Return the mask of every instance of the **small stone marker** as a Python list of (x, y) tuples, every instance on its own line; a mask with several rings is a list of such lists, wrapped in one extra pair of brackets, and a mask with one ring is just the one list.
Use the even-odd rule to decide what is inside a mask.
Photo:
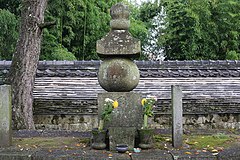
[(183, 114), (182, 107), (182, 91), (180, 87), (181, 86), (177, 86), (173, 85), (171, 86), (172, 102), (172, 136), (173, 142), (172, 140), (173, 146), (173, 147), (178, 148), (182, 147), (182, 138), (183, 132), (182, 115)]
[(0, 147), (7, 147), (11, 145), (12, 141), (12, 128), (11, 124), (12, 120), (12, 116), (11, 93), (11, 86), (9, 85), (1, 85), (0, 88)]

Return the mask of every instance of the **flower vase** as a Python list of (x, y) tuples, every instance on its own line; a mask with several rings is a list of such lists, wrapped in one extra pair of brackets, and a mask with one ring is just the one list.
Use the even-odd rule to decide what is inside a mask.
[(139, 139), (139, 147), (143, 149), (149, 149), (153, 147), (153, 141), (154, 129), (140, 129), (139, 131), (138, 129)]
[(97, 129), (93, 129), (92, 132), (92, 144), (91, 146), (93, 149), (102, 150), (106, 148), (106, 139), (107, 131), (105, 130), (99, 130), (96, 128)]

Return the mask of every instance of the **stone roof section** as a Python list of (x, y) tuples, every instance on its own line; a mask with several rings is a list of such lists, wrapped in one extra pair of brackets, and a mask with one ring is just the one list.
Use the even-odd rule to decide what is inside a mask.
[[(240, 61), (236, 61), (224, 60), (222, 61), (203, 60), (199, 61), (161, 61), (163, 62), (155, 61), (134, 61), (138, 66), (140, 71), (140, 75), (142, 78), (147, 77), (155, 77), (159, 78), (164, 77), (164, 78), (171, 77), (240, 77)], [(37, 77), (97, 77), (97, 72), (101, 61), (95, 61), (40, 61), (37, 72)], [(0, 61), (0, 75), (4, 75), (8, 72), (12, 61)]]

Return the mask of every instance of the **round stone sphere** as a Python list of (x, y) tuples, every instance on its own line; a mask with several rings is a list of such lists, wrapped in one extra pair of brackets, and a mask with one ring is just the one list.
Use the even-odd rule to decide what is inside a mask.
[(133, 90), (138, 84), (140, 76), (139, 71), (137, 66), (134, 62), (129, 59), (125, 58), (121, 58), (115, 57), (117, 58), (112, 58), (106, 59), (102, 62), (99, 68), (98, 75), (98, 80), (101, 87), (107, 91), (112, 92), (127, 92)]

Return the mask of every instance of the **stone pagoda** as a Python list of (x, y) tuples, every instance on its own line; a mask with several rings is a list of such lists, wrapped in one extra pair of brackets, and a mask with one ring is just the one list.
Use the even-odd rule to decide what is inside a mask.
[(100, 58), (101, 57), (103, 61), (99, 68), (98, 75), (98, 79), (99, 83), (103, 89), (108, 92), (98, 94), (98, 117), (100, 118), (104, 105), (104, 99), (109, 98), (118, 101), (119, 105), (112, 113), (111, 121), (107, 122), (104, 127), (109, 130), (109, 142), (110, 150), (115, 150), (118, 144), (124, 144), (128, 145), (129, 149), (132, 149), (134, 146), (137, 129), (141, 128), (142, 124), (142, 118), (141, 95), (137, 93), (131, 92), (134, 88), (138, 85), (140, 76), (138, 68), (136, 64), (131, 60), (135, 57), (137, 57), (140, 55), (141, 49), (140, 41), (132, 37), (128, 30), (130, 26), (129, 14), (130, 14), (128, 6), (121, 3), (117, 3), (116, 5), (112, 6), (110, 12), (112, 19), (110, 23), (111, 31), (104, 37), (100, 40), (97, 41), (97, 52)]

